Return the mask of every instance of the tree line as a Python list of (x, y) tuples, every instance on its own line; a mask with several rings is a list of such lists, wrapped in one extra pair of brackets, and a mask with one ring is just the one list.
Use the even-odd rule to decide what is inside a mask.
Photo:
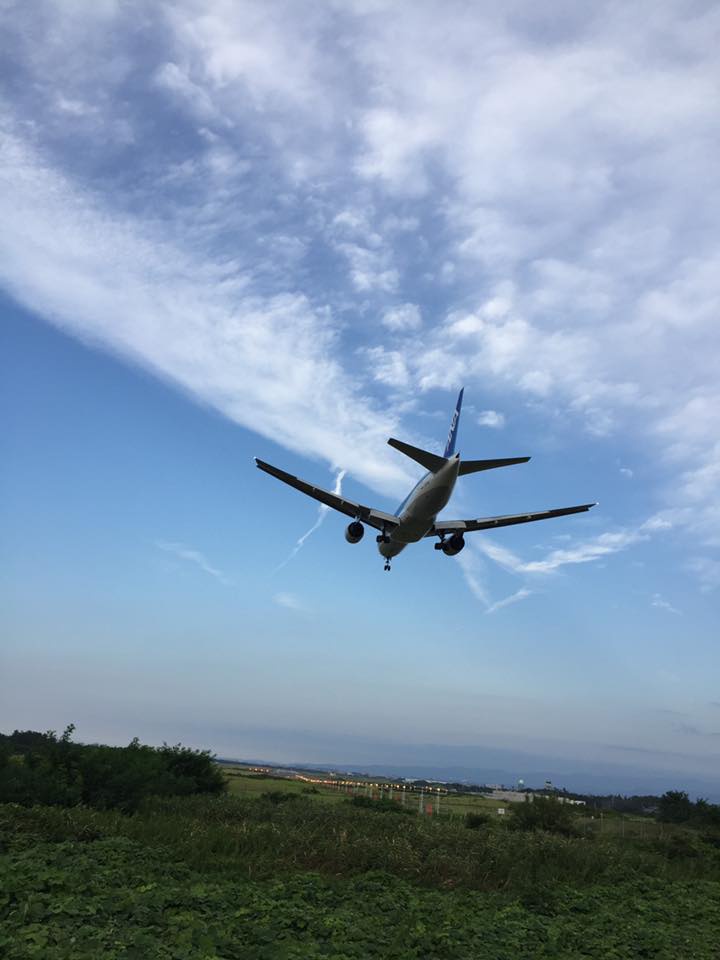
[(84, 805), (101, 809), (117, 809), (126, 813), (135, 812), (144, 799), (151, 796), (169, 797), (196, 794), (219, 794), (226, 789), (225, 777), (209, 751), (195, 750), (181, 745), (154, 747), (141, 744), (136, 737), (126, 748), (72, 742), (74, 725), (70, 724), (59, 737), (55, 732), (15, 731), (9, 735), (0, 734), (0, 802), (31, 806), (37, 804), (60, 806)]

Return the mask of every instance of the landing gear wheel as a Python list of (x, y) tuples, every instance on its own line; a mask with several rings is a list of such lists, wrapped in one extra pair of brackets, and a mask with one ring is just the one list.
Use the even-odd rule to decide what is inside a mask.
[(385, 572), (386, 571), (390, 571), (391, 567), (389, 560), (386, 560), (384, 567)]

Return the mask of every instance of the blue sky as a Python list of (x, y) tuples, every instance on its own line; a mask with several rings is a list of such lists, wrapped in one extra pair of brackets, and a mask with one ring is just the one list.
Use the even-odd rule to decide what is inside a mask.
[[(79, 737), (113, 742), (179, 740), (230, 755), (295, 761), (457, 764), (566, 775), (605, 770), (614, 787), (693, 783), (720, 796), (720, 664), (717, 652), (720, 522), (717, 500), (720, 465), (717, 43), (720, 11), (710, 3), (505, 5), (417, 3), (119, 3), (4, 5), (7, 56), (0, 67), (0, 266), (3, 396), (3, 634), (0, 710), (1, 728), (78, 726)], [(533, 456), (529, 465), (464, 478), (444, 516), (483, 516), (600, 500), (590, 514), (468, 537), (468, 549), (452, 560), (423, 545), (404, 552), (386, 576), (372, 538), (346, 545), (343, 518), (331, 515), (290, 555), (318, 518), (317, 506), (253, 468), (254, 454), (330, 488), (383, 509), (395, 507), (418, 476), (418, 468), (386, 445), (388, 435), (441, 451), (458, 388), (467, 387), (458, 448), (469, 457)]]

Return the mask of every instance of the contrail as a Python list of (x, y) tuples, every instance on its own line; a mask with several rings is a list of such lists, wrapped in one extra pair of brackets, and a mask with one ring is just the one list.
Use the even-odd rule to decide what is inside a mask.
[[(298, 539), (292, 550), (286, 559), (278, 565), (273, 572), (276, 573), (290, 562), (297, 554), (311, 535), (316, 532), (323, 522), (330, 508), (328, 505), (320, 504), (318, 511), (318, 515), (316, 520), (312, 527)], [(337, 474), (335, 480), (335, 484), (332, 492), (336, 495), (341, 495), (342, 481), (346, 474), (346, 470), (340, 470)]]

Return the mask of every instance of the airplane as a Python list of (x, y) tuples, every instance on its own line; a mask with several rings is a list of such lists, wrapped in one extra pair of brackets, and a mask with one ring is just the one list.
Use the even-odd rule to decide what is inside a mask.
[(360, 504), (302, 480), (255, 457), (258, 468), (322, 503), (351, 518), (344, 537), (353, 545), (363, 539), (365, 524), (379, 531), (376, 539), (381, 556), (385, 558), (384, 571), (391, 570), (391, 560), (409, 545), (428, 537), (439, 537), (433, 547), (448, 556), (458, 555), (465, 546), (464, 533), (485, 530), (586, 512), (597, 504), (591, 503), (530, 513), (464, 520), (437, 520), (437, 515), (449, 502), (458, 477), (477, 472), (528, 462), (530, 457), (478, 460), (462, 460), (455, 450), (458, 427), (464, 392), (464, 387), (459, 393), (443, 456), (436, 455), (394, 438), (387, 439), (388, 444), (424, 467), (427, 471), (392, 514)]

